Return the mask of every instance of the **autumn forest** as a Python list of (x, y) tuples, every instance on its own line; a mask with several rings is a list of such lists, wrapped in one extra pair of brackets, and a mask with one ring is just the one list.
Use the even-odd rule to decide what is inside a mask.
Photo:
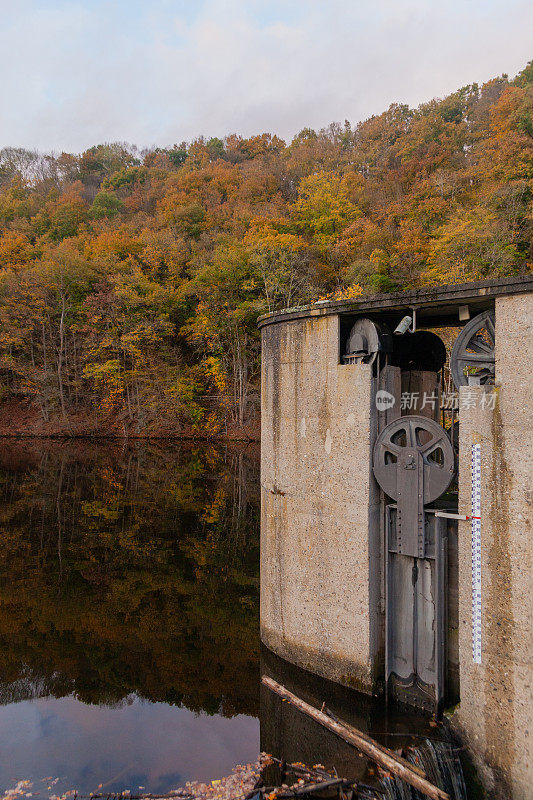
[(268, 132), (254, 137), (203, 138), (169, 147), (141, 150), (125, 143), (98, 144), (82, 153), (48, 155), (12, 147), (0, 150), (0, 432), (111, 433), (118, 435), (254, 435), (258, 424), (259, 337), (255, 321), (262, 312), (334, 296), (350, 296), (526, 273), (533, 263), (533, 61), (516, 78), (500, 77), (480, 86), (474, 84), (414, 109), (399, 104), (355, 126), (335, 123), (320, 132), (305, 128), (289, 143)]

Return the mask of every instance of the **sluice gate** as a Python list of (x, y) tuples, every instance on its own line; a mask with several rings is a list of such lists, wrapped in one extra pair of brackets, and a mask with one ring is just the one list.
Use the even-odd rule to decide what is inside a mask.
[(331, 303), (271, 314), (262, 319), (262, 455), (261, 628), (263, 642), (278, 655), (314, 673), (370, 694), (388, 696), (437, 715), (456, 706), (451, 721), (470, 746), (498, 797), (528, 798), (531, 773), (530, 707), (531, 619), (524, 609), (531, 608), (531, 497), (533, 408), (529, 366), (533, 357), (533, 278), (521, 278)]
[[(385, 322), (363, 317), (357, 318), (349, 332), (341, 359), (344, 364), (373, 364), (374, 403), (377, 411), (376, 438), (371, 456), (373, 475), (380, 489), (380, 535), (384, 545), (385, 662), (384, 675), (387, 691), (402, 701), (431, 710), (440, 707), (454, 693), (448, 678), (447, 652), (450, 639), (447, 633), (448, 620), (453, 618), (458, 596), (449, 597), (448, 586), (449, 548), (456, 548), (456, 538), (445, 517), (436, 515), (429, 505), (443, 496), (456, 476), (456, 462), (450, 426), (448, 431), (438, 423), (445, 423), (441, 400), (447, 354), (444, 342), (434, 332), (410, 330), (414, 318), (407, 316), (398, 324), (394, 335)], [(457, 490), (451, 496), (450, 510), (457, 513)], [(481, 364), (469, 362), (467, 368), (478, 376)], [(493, 348), (487, 350), (486, 357), (494, 362)], [(451, 600), (455, 605), (448, 614)], [(419, 414), (410, 412), (413, 405)]]

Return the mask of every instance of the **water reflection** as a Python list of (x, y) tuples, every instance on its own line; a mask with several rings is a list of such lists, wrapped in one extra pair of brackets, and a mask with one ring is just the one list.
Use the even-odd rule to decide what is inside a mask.
[(238, 760), (253, 761), (258, 757), (257, 720), (249, 716), (239, 715), (229, 719), (219, 715), (196, 714), (185, 708), (143, 701), (136, 697), (121, 707), (85, 705), (72, 697), (40, 700), (7, 706), (1, 713), (2, 753), (2, 787), (13, 786), (23, 774), (36, 782), (31, 790), (34, 797), (37, 791), (49, 795), (48, 787), (51, 782), (39, 779), (47, 776), (59, 778), (52, 786), (53, 794), (60, 795), (74, 787), (85, 793), (100, 786), (105, 792), (138, 791), (141, 786), (152, 792), (164, 792), (181, 785), (187, 780), (211, 778), (229, 773)]
[(260, 669), (318, 708), (324, 702), (333, 712), (394, 749), (445, 734), (422, 717), (383, 704), (294, 668), (265, 650), (259, 652), (259, 461), (254, 449), (138, 443), (133, 445), (3, 440), (0, 449), (0, 794), (23, 778), (34, 782), (27, 790), (40, 799), (75, 789), (84, 794), (94, 791), (168, 792), (188, 780), (208, 780), (229, 774), (236, 764), (255, 760), (260, 748), (286, 761), (320, 762), (346, 777), (372, 781), (372, 766), (353, 749), (265, 689), (261, 693), (261, 743), (258, 736)]
[[(425, 737), (449, 740), (446, 727), (438, 726), (427, 717), (393, 704), (387, 705), (383, 698), (373, 698), (321, 678), (287, 663), (262, 647), (261, 660), (262, 671), (316, 708), (326, 707), (344, 721), (367, 733), (384, 745), (394, 750), (419, 744)], [(309, 765), (320, 763), (330, 771), (349, 779), (372, 783), (376, 774), (375, 766), (346, 743), (263, 686), (261, 692), (261, 749), (286, 762), (302, 762)], [(275, 784), (279, 778), (275, 769), (271, 769), (266, 780)]]
[(236, 762), (255, 759), (258, 750), (259, 654), (258, 611), (258, 458), (249, 448), (225, 450), (203, 447), (70, 443), (5, 440), (0, 447), (0, 533), (2, 540), (0, 563), (0, 789), (23, 777), (37, 781), (46, 776), (60, 777), (67, 787), (89, 792), (102, 782), (109, 791), (145, 786), (147, 791), (165, 791), (190, 778), (208, 779), (229, 772)]

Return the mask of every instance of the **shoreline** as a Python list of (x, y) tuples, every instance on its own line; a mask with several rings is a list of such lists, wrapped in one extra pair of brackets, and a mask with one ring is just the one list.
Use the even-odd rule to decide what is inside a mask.
[(197, 441), (259, 443), (261, 429), (259, 415), (253, 416), (245, 425), (223, 420), (210, 428), (207, 423), (204, 428), (185, 424), (168, 417), (153, 418), (140, 425), (139, 420), (131, 420), (126, 424), (110, 416), (97, 422), (90, 413), (79, 411), (65, 419), (56, 413), (48, 420), (43, 419), (40, 410), (28, 401), (11, 399), (0, 403), (0, 439), (15, 439), (27, 438), (40, 439), (93, 441), (97, 440), (136, 441), (140, 440), (151, 441)]
[(107, 440), (124, 441), (134, 440), (181, 441), (191, 442), (195, 441), (225, 443), (237, 443), (254, 444), (260, 442), (260, 436), (232, 436), (217, 434), (203, 435), (181, 434), (134, 434), (130, 435), (107, 433), (92, 434), (88, 433), (46, 433), (42, 434), (38, 433), (17, 432), (13, 433), (0, 433), (0, 439), (49, 439), (70, 441), (77, 440), (85, 440), (94, 441), (103, 439)]

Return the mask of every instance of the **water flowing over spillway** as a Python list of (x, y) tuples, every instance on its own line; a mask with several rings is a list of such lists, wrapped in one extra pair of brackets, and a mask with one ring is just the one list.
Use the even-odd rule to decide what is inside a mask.
[[(419, 746), (406, 750), (406, 759), (424, 770), (428, 779), (436, 786), (447, 792), (451, 800), (467, 800), (467, 793), (461, 763), (458, 757), (457, 751), (450, 743), (426, 739)], [(386, 800), (424, 800), (424, 796), (419, 792), (394, 776), (383, 778), (380, 782), (380, 786), (384, 791)]]

